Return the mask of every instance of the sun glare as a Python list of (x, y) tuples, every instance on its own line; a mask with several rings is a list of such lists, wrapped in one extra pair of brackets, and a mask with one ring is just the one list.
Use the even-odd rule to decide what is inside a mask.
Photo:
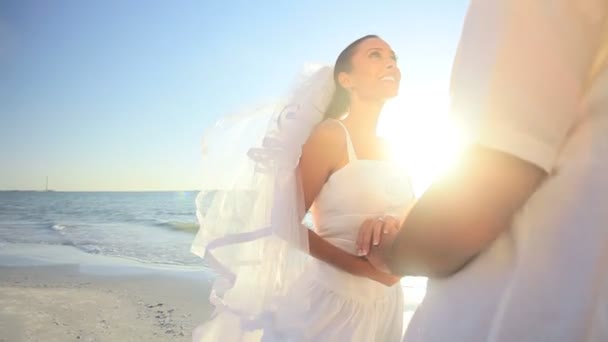
[(466, 144), (466, 136), (461, 128), (456, 125), (449, 117), (449, 96), (442, 97), (435, 95), (417, 94), (406, 99), (397, 99), (387, 104), (379, 125), (378, 134), (384, 137), (389, 141), (392, 155), (397, 162), (408, 170), (411, 177), (415, 193), (419, 197), (437, 177), (448, 171), (462, 152)]

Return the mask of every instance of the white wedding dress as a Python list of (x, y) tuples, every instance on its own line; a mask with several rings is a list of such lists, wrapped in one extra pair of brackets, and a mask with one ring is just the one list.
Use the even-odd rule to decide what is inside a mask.
[[(262, 341), (401, 341), (403, 327), (404, 299), (400, 282), (389, 287), (366, 278), (354, 276), (316, 259), (312, 259), (300, 279), (288, 293), (275, 315), (273, 324), (265, 329)], [(359, 228), (365, 219), (382, 215), (390, 215), (402, 219), (408, 206), (412, 204), (414, 194), (407, 175), (392, 163), (387, 161), (357, 159), (348, 131), (341, 123), (337, 121), (345, 129), (349, 163), (332, 175), (323, 187), (312, 208), (315, 230), (320, 236), (334, 245), (352, 254), (356, 254), (356, 241)], [(294, 305), (290, 298), (303, 298), (308, 298), (310, 304), (305, 307)]]
[[(301, 222), (305, 214), (302, 191), (299, 185), (297, 167), (303, 145), (316, 125), (321, 121), (334, 91), (333, 70), (328, 67), (306, 69), (281, 111), (272, 114), (268, 128), (263, 132), (268, 117), (266, 109), (220, 120), (206, 135), (204, 185), (197, 199), (197, 216), (200, 228), (193, 242), (192, 252), (205, 259), (206, 264), (217, 273), (209, 298), (215, 309), (211, 319), (193, 330), (193, 342), (344, 341), (400, 341), (403, 329), (404, 301), (401, 283), (389, 287), (366, 278), (351, 275), (309, 256), (308, 232)], [(414, 194), (406, 173), (389, 161), (358, 160), (348, 132), (341, 122), (335, 121), (344, 128), (349, 162), (329, 178), (311, 208), (315, 230), (324, 239), (349, 253), (356, 254), (356, 239), (363, 220), (381, 215), (389, 215), (401, 218), (413, 202)]]

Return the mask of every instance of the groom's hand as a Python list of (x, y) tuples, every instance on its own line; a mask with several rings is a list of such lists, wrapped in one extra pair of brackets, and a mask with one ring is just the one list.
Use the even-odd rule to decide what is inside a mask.
[(398, 232), (401, 226), (401, 222), (392, 216), (377, 216), (379, 217), (370, 218), (364, 221), (360, 228), (357, 241), (357, 254), (360, 256), (364, 256), (368, 255), (371, 249), (384, 244), (384, 240), (390, 235)]
[(392, 247), (393, 244), (397, 237), (399, 230), (389, 230), (389, 232), (383, 235), (382, 243), (376, 246), (373, 246), (367, 256), (368, 261), (377, 269), (383, 272), (390, 273), (391, 272), (387, 264), (387, 256)]

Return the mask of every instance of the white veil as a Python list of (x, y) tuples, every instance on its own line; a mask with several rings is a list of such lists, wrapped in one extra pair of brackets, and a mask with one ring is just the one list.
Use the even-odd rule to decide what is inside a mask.
[(307, 67), (284, 104), (278, 107), (262, 107), (243, 115), (221, 119), (206, 135), (204, 141), (203, 188), (196, 200), (199, 229), (192, 246), (192, 252), (203, 258), (218, 275), (211, 292), (210, 301), (215, 307), (213, 319), (195, 331), (195, 340), (243, 340), (250, 336), (261, 337), (261, 331), (271, 323), (276, 305), (301, 273), (308, 257), (308, 231), (302, 223), (305, 213), (304, 201), (297, 169), (302, 147), (313, 129), (322, 119), (334, 91), (333, 70), (329, 67)]

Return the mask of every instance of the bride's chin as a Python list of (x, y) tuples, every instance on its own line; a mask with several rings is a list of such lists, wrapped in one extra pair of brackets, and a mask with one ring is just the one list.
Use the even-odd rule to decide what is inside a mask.
[(398, 96), (398, 90), (393, 91), (395, 92), (391, 92), (385, 96), (385, 100), (389, 100), (394, 98)]
[(392, 87), (388, 87), (384, 89), (383, 90), (384, 99), (387, 100), (391, 99), (397, 96), (399, 92), (399, 86), (397, 85), (393, 85)]

